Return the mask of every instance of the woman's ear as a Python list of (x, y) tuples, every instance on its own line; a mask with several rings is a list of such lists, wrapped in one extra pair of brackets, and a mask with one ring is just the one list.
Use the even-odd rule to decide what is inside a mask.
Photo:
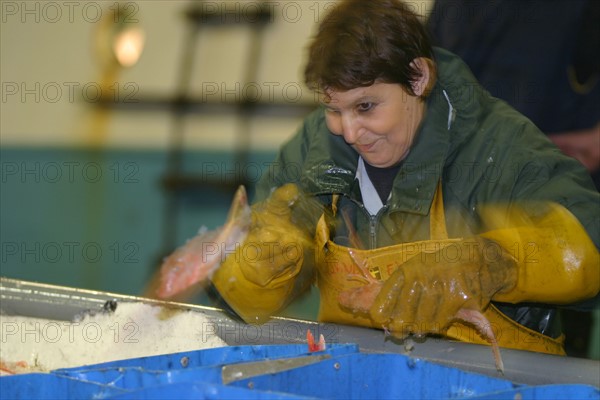
[(411, 67), (416, 69), (420, 72), (420, 76), (415, 80), (411, 84), (413, 91), (416, 96), (424, 98), (427, 96), (433, 87), (435, 82), (435, 66), (432, 60), (424, 57), (420, 57), (413, 60), (410, 65)]

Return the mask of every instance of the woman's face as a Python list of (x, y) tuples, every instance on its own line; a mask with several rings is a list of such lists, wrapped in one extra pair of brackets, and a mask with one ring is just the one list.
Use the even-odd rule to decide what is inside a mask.
[(335, 135), (343, 136), (344, 140), (358, 152), (366, 162), (375, 167), (383, 168), (396, 165), (405, 158), (413, 142), (416, 132), (424, 114), (425, 104), (419, 97), (410, 95), (400, 84), (376, 83), (367, 87), (361, 87), (345, 91), (339, 91), (331, 90), (327, 91), (323, 103), (326, 108), (326, 122), (329, 129)]

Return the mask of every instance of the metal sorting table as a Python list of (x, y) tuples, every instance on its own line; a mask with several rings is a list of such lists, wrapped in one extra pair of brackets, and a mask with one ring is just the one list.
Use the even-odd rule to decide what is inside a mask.
[[(308, 328), (317, 336), (323, 334), (327, 344), (356, 344), (363, 354), (400, 354), (458, 369), (498, 378), (490, 348), (486, 346), (450, 341), (438, 338), (430, 338), (422, 342), (416, 342), (409, 347), (386, 338), (382, 331), (357, 327), (275, 317), (267, 323), (260, 325), (247, 324), (219, 309), (203, 306), (159, 301), (138, 297), (2, 278), (0, 278), (0, 312), (6, 314), (69, 321), (76, 315), (87, 310), (100, 310), (108, 300), (123, 301), (135, 301), (164, 307), (188, 309), (204, 314), (210, 322), (205, 328), (218, 336), (231, 346), (293, 344), (306, 343), (306, 332)], [(531, 385), (566, 384), (581, 384), (600, 387), (600, 361), (559, 356), (507, 349), (501, 349), (505, 370), (504, 379), (520, 384)]]

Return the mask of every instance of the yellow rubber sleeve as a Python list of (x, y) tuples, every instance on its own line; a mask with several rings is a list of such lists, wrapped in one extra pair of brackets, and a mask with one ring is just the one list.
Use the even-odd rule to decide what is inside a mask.
[(245, 321), (249, 323), (264, 323), (274, 314), (288, 304), (294, 292), (294, 279), (300, 270), (300, 264), (288, 270), (282, 275), (273, 279), (263, 286), (254, 283), (245, 276), (240, 265), (231, 254), (223, 263), (213, 276), (212, 281), (219, 293), (232, 309)]
[[(493, 230), (480, 235), (497, 243), (504, 253), (514, 259), (517, 265), (518, 274), (516, 286), (510, 290), (496, 294), (492, 299), (496, 301), (513, 303), (526, 302), (537, 302), (555, 304), (565, 304), (577, 302), (594, 296), (600, 291), (600, 259), (598, 250), (582, 226), (573, 214), (560, 204), (547, 205), (548, 210), (540, 219), (527, 219), (515, 214), (509, 217), (509, 223), (512, 228)], [(484, 257), (493, 257), (498, 254), (498, 249), (484, 249)]]

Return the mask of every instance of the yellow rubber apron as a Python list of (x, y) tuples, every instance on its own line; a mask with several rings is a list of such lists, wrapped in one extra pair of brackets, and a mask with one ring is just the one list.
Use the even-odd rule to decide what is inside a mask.
[[(438, 185), (430, 211), (430, 240), (401, 244), (368, 250), (357, 249), (336, 244), (330, 238), (330, 232), (323, 214), (319, 220), (316, 233), (317, 284), (320, 292), (319, 321), (379, 328), (367, 316), (357, 315), (341, 307), (338, 301), (339, 294), (343, 291), (366, 284), (365, 280), (355, 279), (363, 274), (357, 263), (357, 259), (366, 267), (375, 279), (385, 280), (406, 261), (421, 251), (435, 252), (454, 242), (461, 240), (460, 238), (449, 239), (447, 233), (441, 186)], [(490, 305), (484, 313), (490, 323), (500, 346), (509, 348), (564, 355), (563, 344), (564, 338), (553, 339), (521, 325), (502, 314), (495, 306)], [(472, 326), (456, 321), (443, 334), (449, 338), (472, 343), (489, 344)], [(334, 196), (333, 207), (334, 215), (336, 212), (337, 196)]]

